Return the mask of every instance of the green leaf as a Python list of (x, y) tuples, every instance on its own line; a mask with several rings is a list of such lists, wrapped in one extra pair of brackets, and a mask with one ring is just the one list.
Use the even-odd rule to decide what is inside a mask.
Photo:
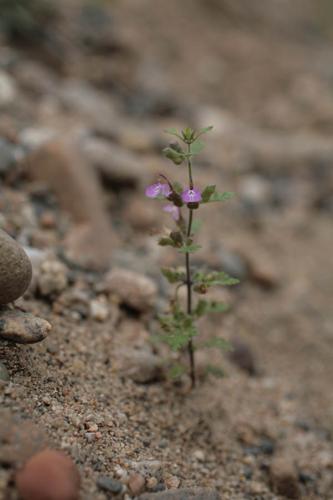
[(206, 274), (201, 272), (196, 272), (193, 277), (193, 282), (200, 285), (204, 285), (207, 287), (219, 285), (222, 286), (230, 286), (235, 285), (239, 283), (238, 279), (232, 277), (223, 271), (219, 272), (215, 271), (216, 272), (211, 272)]
[(229, 306), (228, 305), (221, 302), (213, 301), (209, 301), (201, 299), (198, 303), (195, 309), (194, 314), (198, 317), (200, 317), (206, 314), (213, 313), (221, 313), (225, 312), (229, 310)]
[(222, 351), (230, 351), (232, 348), (231, 344), (226, 340), (222, 338), (218, 337), (214, 337), (201, 344), (202, 347), (211, 348), (216, 348)]
[(185, 245), (181, 247), (178, 251), (181, 253), (194, 253), (198, 251), (198, 250), (202, 248), (200, 245), (196, 244), (191, 244), (189, 245)]
[(204, 143), (198, 140), (195, 141), (195, 142), (191, 144), (190, 149), (190, 154), (195, 155), (199, 154), (204, 148)]
[(162, 268), (161, 271), (164, 277), (168, 280), (170, 284), (173, 284), (179, 282), (184, 282), (186, 278), (186, 276), (185, 272), (179, 269), (171, 268)]
[(170, 144), (170, 145), (162, 150), (162, 152), (166, 158), (170, 159), (174, 164), (179, 165), (183, 162), (185, 158), (185, 154), (174, 144)]
[(169, 129), (165, 129), (164, 132), (171, 135), (175, 136), (180, 139), (183, 140), (183, 138), (178, 132), (176, 128), (167, 128)]
[(206, 133), (212, 130), (213, 128), (213, 126), (208, 126), (203, 128), (202, 128), (197, 132), (196, 137), (197, 138)]
[(176, 351), (184, 348), (188, 343), (190, 339), (198, 333), (196, 326), (194, 324), (194, 318), (191, 316), (185, 313), (176, 307), (172, 313), (158, 317), (161, 327), (165, 334), (161, 335), (161, 340), (168, 344), (171, 349)]
[(233, 197), (235, 193), (231, 192), (224, 192), (222, 193), (214, 192), (210, 197), (207, 202), (213, 202), (226, 201), (232, 198)]
[(215, 191), (216, 187), (215, 185), (208, 185), (203, 191), (201, 195), (202, 197), (202, 203), (205, 203), (209, 201), (210, 199), (210, 198)]
[(189, 143), (193, 142), (194, 136), (194, 130), (189, 127), (184, 128), (182, 131), (183, 140), (185, 140), (185, 142)]

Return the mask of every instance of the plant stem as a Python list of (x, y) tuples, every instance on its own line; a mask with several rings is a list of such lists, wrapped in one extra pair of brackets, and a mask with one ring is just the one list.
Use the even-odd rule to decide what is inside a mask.
[[(192, 283), (191, 279), (190, 258), (190, 253), (185, 253), (186, 271), (187, 298), (187, 314), (191, 315), (192, 311)], [(190, 361), (190, 367), (191, 387), (194, 388), (196, 383), (195, 368), (194, 351), (193, 340), (194, 339), (190, 338), (188, 344), (188, 350)], [(193, 217), (193, 209), (189, 208), (189, 213), (187, 233), (187, 237), (190, 237), (191, 233)], [(192, 174), (191, 161), (189, 157), (188, 159), (189, 184), (190, 189), (193, 189), (193, 181)], [(188, 145), (188, 152), (190, 152), (190, 145)]]

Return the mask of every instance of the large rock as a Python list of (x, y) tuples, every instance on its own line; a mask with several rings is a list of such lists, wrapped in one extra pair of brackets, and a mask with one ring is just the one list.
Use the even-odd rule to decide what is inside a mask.
[(30, 283), (32, 275), (32, 269), (30, 261), (23, 249), (19, 246), (17, 242), (6, 233), (0, 229), (0, 304), (6, 304), (14, 301), (24, 294)]
[(21, 344), (30, 344), (42, 341), (46, 338), (52, 326), (45, 320), (41, 318), (33, 316), (32, 314), (6, 308), (2, 308), (0, 311), (0, 339)]
[(63, 453), (55, 450), (47, 449), (33, 456), (16, 475), (16, 485), (21, 498), (24, 500), (79, 500), (80, 477), (74, 464), (70, 458)]
[(106, 210), (103, 204), (103, 195), (96, 174), (86, 163), (84, 158), (79, 154), (77, 145), (74, 137), (64, 138), (59, 138), (45, 144), (35, 150), (27, 159), (26, 166), (29, 174), (33, 179), (47, 184), (55, 193), (63, 209), (70, 213), (75, 224), (66, 242), (69, 257), (77, 264), (93, 268), (105, 268), (109, 266), (111, 251), (115, 240)]
[(147, 276), (127, 269), (118, 268), (114, 268), (106, 275), (105, 282), (105, 288), (108, 293), (117, 297), (119, 301), (129, 307), (141, 312), (148, 310), (153, 306), (157, 295), (157, 287), (154, 281)]

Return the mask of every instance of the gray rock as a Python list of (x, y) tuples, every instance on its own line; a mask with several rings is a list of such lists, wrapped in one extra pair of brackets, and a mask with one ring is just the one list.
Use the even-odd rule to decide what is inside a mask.
[(100, 138), (92, 137), (88, 137), (83, 143), (82, 149), (85, 156), (93, 167), (98, 171), (106, 186), (121, 187), (136, 187), (140, 182), (142, 178), (142, 172), (138, 168), (138, 160), (132, 153), (116, 144)]
[(9, 374), (7, 369), (5, 365), (1, 362), (0, 363), (0, 381), (6, 382), (9, 381)]
[(123, 488), (123, 486), (121, 482), (112, 478), (103, 476), (103, 477), (98, 478), (96, 482), (98, 488), (104, 491), (105, 491), (117, 494), (121, 492)]
[(157, 297), (157, 287), (154, 281), (149, 277), (143, 274), (126, 269), (118, 268), (114, 268), (105, 276), (105, 288), (108, 293), (117, 297), (120, 302), (138, 311), (142, 312), (151, 309), (155, 302)]
[(139, 497), (139, 500), (222, 500), (218, 492), (212, 489), (204, 488), (188, 488), (186, 489), (171, 490), (155, 493), (150, 493), (144, 494)]
[(19, 298), (27, 289), (30, 283), (32, 275), (32, 269), (30, 261), (23, 249), (18, 244), (18, 243), (2, 230), (0, 230), (0, 304), (7, 304)]
[(21, 344), (29, 344), (41, 341), (46, 338), (52, 326), (44, 319), (36, 317), (29, 313), (25, 313), (17, 310), (11, 310), (7, 308), (0, 309), (0, 339), (1, 339)]

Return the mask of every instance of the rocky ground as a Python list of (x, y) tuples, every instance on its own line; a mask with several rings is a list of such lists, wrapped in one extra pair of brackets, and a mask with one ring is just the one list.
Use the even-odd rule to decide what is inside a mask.
[[(55, 12), (43, 12), (43, 30), (30, 32), (25, 25), (16, 31), (3, 21), (0, 51), (0, 226), (24, 248), (32, 263), (33, 279), (26, 293), (13, 303), (4, 286), (0, 291), (0, 421), (0, 499), (19, 499), (17, 473), (27, 460), (46, 447), (62, 450), (74, 460), (81, 477), (81, 498), (87, 500), (108, 498), (173, 500), (186, 499), (333, 499), (333, 401), (331, 385), (333, 374), (332, 293), (333, 125), (333, 84), (329, 10), (325, 1), (271, 2), (220, 1), (153, 2), (127, 0), (105, 3), (60, 2)], [(164, 128), (188, 126), (214, 125), (194, 174), (198, 185), (217, 184), (222, 190), (235, 191), (238, 196), (224, 205), (203, 207), (200, 217), (204, 223), (198, 237), (203, 247), (194, 260), (196, 264), (226, 271), (242, 280), (239, 286), (215, 292), (233, 306), (231, 312), (202, 322), (201, 332), (225, 337), (234, 347), (233, 352), (213, 360), (223, 366), (224, 378), (205, 376), (203, 368), (212, 353), (198, 353), (199, 385), (191, 392), (186, 375), (177, 384), (168, 377), (169, 352), (150, 341), (156, 330), (155, 314), (165, 308), (171, 290), (158, 271), (161, 265), (177, 264), (178, 255), (156, 245), (156, 238), (170, 222), (153, 201), (144, 198), (144, 187), (160, 172), (182, 177), (159, 154), (167, 139)], [(38, 321), (43, 322), (43, 342), (22, 344), (12, 331), (28, 334)], [(0, 269), (8, 269), (2, 252)]]

